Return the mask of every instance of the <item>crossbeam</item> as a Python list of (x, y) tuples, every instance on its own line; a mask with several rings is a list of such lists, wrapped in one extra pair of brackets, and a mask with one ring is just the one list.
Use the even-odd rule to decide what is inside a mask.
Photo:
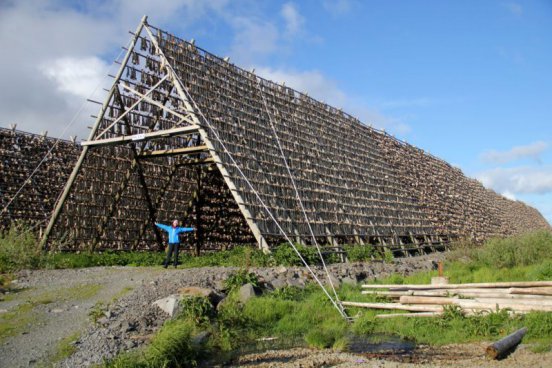
[(98, 140), (83, 141), (81, 144), (83, 146), (95, 146), (114, 145), (123, 143), (141, 141), (149, 139), (160, 138), (165, 138), (174, 136), (187, 134), (194, 133), (198, 132), (199, 126), (195, 125), (190, 125), (192, 126), (181, 127), (147, 133), (138, 134), (126, 136), (121, 136), (117, 137)]
[(199, 146), (187, 147), (181, 148), (161, 150), (149, 151), (145, 151), (137, 156), (140, 158), (157, 157), (188, 154), (193, 154), (205, 152), (209, 151), (207, 145), (203, 145)]
[(206, 157), (208, 158), (198, 159), (192, 159), (186, 160), (177, 164), (176, 166), (179, 167), (187, 166), (200, 165), (214, 164), (215, 162), (214, 158), (212, 157)]

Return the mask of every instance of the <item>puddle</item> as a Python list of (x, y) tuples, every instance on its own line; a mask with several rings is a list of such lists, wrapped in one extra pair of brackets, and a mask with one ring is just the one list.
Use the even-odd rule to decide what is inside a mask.
[(416, 346), (414, 342), (403, 339), (397, 336), (387, 335), (381, 335), (359, 336), (353, 335), (348, 338), (349, 340), (348, 351), (352, 353), (361, 354), (374, 354), (378, 353), (399, 354), (405, 354), (410, 353), (414, 350)]
[[(416, 346), (413, 342), (402, 339), (398, 336), (380, 335), (360, 336), (352, 335), (348, 337), (349, 342), (347, 352), (369, 356), (393, 356), (399, 359), (403, 356), (412, 354)], [(270, 338), (260, 339), (253, 342), (249, 341), (240, 346), (240, 348), (230, 352), (223, 352), (200, 365), (202, 367), (211, 367), (216, 366), (220, 367), (229, 366), (234, 366), (238, 361), (240, 357), (251, 354), (260, 354), (270, 350), (290, 350), (290, 349), (307, 347), (307, 345), (302, 337), (296, 338), (274, 339)], [(278, 358), (279, 363), (287, 360), (284, 356)]]

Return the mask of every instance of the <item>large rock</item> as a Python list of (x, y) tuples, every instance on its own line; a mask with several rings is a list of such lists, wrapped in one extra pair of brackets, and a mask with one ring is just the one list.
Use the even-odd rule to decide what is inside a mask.
[(157, 306), (171, 317), (178, 313), (179, 306), (182, 296), (178, 294), (174, 294), (169, 296), (155, 301), (152, 304)]
[(208, 298), (211, 303), (214, 307), (222, 300), (224, 296), (219, 294), (215, 290), (207, 288), (195, 287), (186, 287), (178, 289), (179, 293), (183, 296), (194, 297), (201, 297)]
[(285, 287), (287, 284), (285, 280), (279, 278), (275, 278), (269, 283), (272, 288), (276, 290), (277, 289), (279, 289)]
[(245, 304), (248, 300), (257, 296), (257, 293), (254, 286), (250, 283), (243, 285), (239, 290), (238, 295), (238, 299), (241, 303)]

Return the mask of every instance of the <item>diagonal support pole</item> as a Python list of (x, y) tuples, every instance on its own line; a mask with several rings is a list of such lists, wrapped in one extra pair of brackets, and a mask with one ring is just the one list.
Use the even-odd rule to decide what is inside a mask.
[[(227, 170), (215, 149), (206, 132), (198, 118), (196, 113), (191, 113), (190, 117), (194, 124), (200, 126), (199, 133), (202, 139), (208, 147), (217, 167), (221, 173), (230, 191), (252, 232), (257, 242), (259, 248), (268, 253), (270, 252), (268, 245), (261, 232), (254, 220), (250, 212), (245, 206), (245, 202), (238, 191)], [(161, 60), (161, 64), (170, 78), (186, 110), (192, 112), (197, 112), (193, 107), (188, 98), (177, 76), (160, 46), (156, 38), (147, 25), (144, 28), (154, 46), (157, 53)]]
[[(41, 240), (39, 246), (42, 248), (47, 249), (46, 245), (51, 232), (59, 217), (62, 208), (71, 190), (77, 176), (88, 153), (89, 147), (85, 145), (73, 170), (55, 207), (47, 227)], [(111, 100), (124, 71), (126, 65), (130, 57), (142, 30), (147, 22), (147, 16), (144, 16), (139, 24), (133, 37), (130, 45), (117, 74), (114, 83), (109, 92), (108, 96), (104, 102), (96, 120), (90, 133), (88, 140), (92, 140), (95, 136), (100, 124), (102, 121)]]

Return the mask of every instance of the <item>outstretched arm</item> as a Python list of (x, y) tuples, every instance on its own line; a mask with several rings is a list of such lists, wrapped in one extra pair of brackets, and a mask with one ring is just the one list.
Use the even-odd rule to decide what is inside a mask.
[(168, 231), (170, 230), (169, 226), (163, 224), (157, 223), (155, 223), (156, 226), (164, 230), (164, 231)]
[(191, 227), (179, 227), (178, 230), (179, 233), (187, 232), (191, 232), (195, 230), (195, 228)]

